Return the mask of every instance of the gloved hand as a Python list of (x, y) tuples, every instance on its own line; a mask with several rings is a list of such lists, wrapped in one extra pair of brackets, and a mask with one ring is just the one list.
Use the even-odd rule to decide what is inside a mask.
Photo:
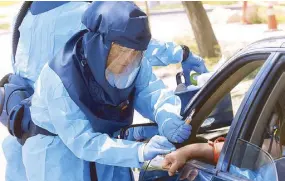
[(200, 57), (196, 55), (191, 52), (189, 52), (189, 54), (188, 58), (181, 63), (182, 65), (183, 72), (185, 79), (185, 83), (187, 86), (190, 85), (190, 72), (193, 70), (198, 73), (200, 74), (208, 72), (208, 71), (205, 65), (203, 58)]
[(157, 136), (152, 137), (149, 142), (145, 145), (144, 144), (143, 153), (144, 161), (150, 160), (154, 158), (158, 155), (164, 155), (176, 150), (175, 146), (171, 143), (165, 137), (156, 135)]
[(152, 138), (154, 136), (159, 134), (158, 131), (158, 127), (156, 126), (137, 126), (139, 127), (135, 127), (128, 129), (128, 130), (127, 140), (135, 141), (146, 140)]
[(159, 128), (160, 135), (167, 137), (168, 140), (175, 143), (181, 143), (189, 138), (189, 137), (191, 133), (191, 129), (192, 129), (191, 125), (187, 124), (177, 116), (170, 116), (170, 114), (168, 114), (166, 112), (165, 116), (168, 115), (169, 117), (165, 119)]

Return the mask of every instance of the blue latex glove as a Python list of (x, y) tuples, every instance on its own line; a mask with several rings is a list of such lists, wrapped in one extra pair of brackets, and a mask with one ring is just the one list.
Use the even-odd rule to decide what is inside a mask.
[(187, 86), (191, 84), (190, 81), (190, 72), (193, 70), (198, 73), (200, 74), (208, 72), (208, 71), (204, 63), (204, 59), (196, 55), (191, 52), (189, 52), (189, 55), (187, 59), (181, 63), (183, 71), (183, 72), (185, 79), (185, 83)]
[(191, 125), (186, 124), (185, 122), (178, 117), (170, 113), (164, 112), (165, 113), (161, 115), (166, 118), (164, 120), (161, 125), (160, 123), (159, 129), (160, 135), (167, 137), (168, 140), (175, 143), (181, 143), (188, 139), (191, 133), (191, 129), (192, 129)]
[(158, 127), (156, 126), (138, 126), (140, 127), (135, 127), (128, 129), (127, 138), (128, 140), (135, 141), (146, 140), (152, 138), (154, 136), (159, 134), (158, 131)]
[(150, 139), (150, 140), (145, 146), (143, 150), (144, 161), (149, 160), (150, 160), (154, 158), (158, 155), (164, 155), (176, 150), (175, 146), (171, 143), (165, 137), (157, 135)]

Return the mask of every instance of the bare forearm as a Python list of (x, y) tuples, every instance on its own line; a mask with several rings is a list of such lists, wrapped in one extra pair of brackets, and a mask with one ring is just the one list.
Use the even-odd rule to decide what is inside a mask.
[(214, 157), (213, 150), (212, 146), (206, 143), (197, 143), (199, 144), (194, 144), (188, 145), (184, 147), (180, 148), (183, 153), (184, 154), (185, 154), (188, 159), (186, 160), (198, 158), (202, 158), (210, 162), (213, 161)]

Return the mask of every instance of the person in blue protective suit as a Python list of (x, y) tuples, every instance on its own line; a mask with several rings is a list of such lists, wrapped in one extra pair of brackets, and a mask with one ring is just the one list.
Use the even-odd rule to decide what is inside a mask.
[[(96, 167), (96, 176), (98, 180), (133, 180), (132, 176), (128, 167), (140, 167), (143, 161), (153, 159), (156, 155), (168, 153), (176, 148), (167, 140), (174, 142), (181, 142), (189, 137), (192, 127), (184, 123), (179, 115), (180, 109), (180, 100), (172, 92), (166, 91), (163, 82), (152, 73), (151, 64), (143, 56), (143, 52), (147, 47), (151, 38), (146, 15), (136, 6), (130, 2), (93, 2), (84, 14), (82, 21), (87, 29), (81, 31), (76, 34), (67, 42), (62, 51), (44, 67), (36, 83), (35, 90), (32, 101), (31, 112), (33, 123), (55, 135), (46, 135), (38, 134), (27, 139), (23, 147), (23, 161), (28, 180), (90, 180), (90, 168)], [(134, 108), (145, 117), (155, 121), (158, 125), (160, 136), (154, 137), (146, 144), (116, 138), (120, 129), (131, 124)]]
[[(16, 31), (20, 31), (20, 36), (14, 58), (13, 67), (15, 74), (20, 76), (26, 80), (32, 88), (39, 75), (42, 68), (46, 62), (54, 57), (72, 35), (85, 27), (81, 22), (81, 16), (88, 6), (89, 3), (83, 2), (74, 2), (70, 3), (64, 2), (36, 2), (38, 1), (32, 3), (30, 8), (25, 15), (20, 27)], [(22, 159), (22, 145), (20, 145), (16, 138), (12, 136), (8, 136), (2, 143), (3, 152), (6, 159), (6, 168), (5, 181), (27, 181), (25, 170)], [(50, 8), (43, 11), (37, 11), (44, 9), (40, 7)]]
[[(16, 74), (24, 78), (30, 85), (32, 87), (46, 61), (50, 59), (62, 48), (64, 43), (77, 31), (85, 27), (80, 20), (82, 14), (87, 7), (89, 3), (83, 2), (33, 2), (27, 12), (19, 28), (20, 34), (19, 40), (15, 57), (15, 61), (13, 65)], [(3, 148), (7, 163), (6, 168), (6, 180), (26, 180), (25, 170), (22, 161), (22, 145), (20, 145), (15, 137), (9, 136), (3, 142)], [(144, 55), (151, 65), (167, 65), (171, 63), (176, 63), (181, 62), (183, 52), (181, 47), (172, 43), (164, 43), (152, 40), (149, 45), (147, 50)], [(140, 129), (135, 132), (141, 135), (135, 134), (136, 139), (148, 137), (149, 138), (159, 133), (156, 127), (155, 129)], [(69, 24), (64, 24), (67, 20)]]
[[(146, 58), (152, 66), (166, 66), (170, 64), (182, 63), (183, 74), (185, 75), (185, 84), (190, 86), (190, 72), (193, 70), (200, 74), (208, 72), (203, 59), (191, 52), (187, 46), (183, 45), (178, 45), (172, 42), (163, 42), (153, 39), (152, 39), (149, 44), (147, 49), (144, 53), (144, 58)], [(149, 139), (153, 136), (159, 134), (158, 130), (156, 126), (137, 126), (139, 127), (129, 128), (126, 136), (128, 140), (136, 140), (140, 141), (144, 140)]]

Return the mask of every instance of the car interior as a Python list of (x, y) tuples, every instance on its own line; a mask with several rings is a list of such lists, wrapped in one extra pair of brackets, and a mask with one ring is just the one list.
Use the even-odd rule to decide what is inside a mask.
[[(242, 130), (240, 137), (234, 151), (232, 159), (231, 164), (238, 168), (262, 173), (271, 171), (273, 173), (267, 174), (272, 176), (272, 180), (278, 180), (277, 177), (281, 178), (282, 174), (281, 170), (284, 170), (285, 166), (284, 154), (285, 148), (284, 136), (285, 126), (285, 95), (285, 73), (282, 73), (279, 77), (267, 98), (265, 103), (257, 119), (248, 118), (250, 121), (255, 123), (253, 129), (248, 128)], [(248, 175), (230, 170), (230, 172), (235, 174), (241, 176), (247, 177)], [(272, 168), (268, 170), (259, 171), (263, 168), (268, 168), (268, 165)], [(265, 174), (262, 176), (265, 177)]]
[[(215, 129), (208, 129), (203, 133), (199, 135), (199, 130), (202, 126), (203, 128), (203, 124), (215, 108), (221, 101), (223, 101), (224, 97), (230, 94), (232, 101), (233, 115), (235, 115), (240, 105), (240, 104), (253, 81), (259, 69), (263, 65), (264, 61), (254, 61), (245, 65), (232, 74), (226, 79), (210, 97), (197, 111), (191, 123), (192, 127), (192, 134), (194, 136), (198, 139), (198, 142), (206, 142), (209, 140), (214, 140), (219, 137), (226, 136), (230, 128), (230, 126), (223, 127)], [(238, 95), (234, 92), (235, 87), (239, 84), (244, 84), (244, 91)], [(193, 133), (197, 133), (197, 135), (193, 134)], [(250, 81), (250, 83), (247, 82)]]

